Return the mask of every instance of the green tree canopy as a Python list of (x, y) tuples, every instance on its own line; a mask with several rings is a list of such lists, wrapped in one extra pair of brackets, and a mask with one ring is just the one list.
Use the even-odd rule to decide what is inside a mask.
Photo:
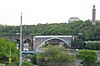
[(75, 39), (72, 43), (72, 47), (76, 49), (81, 49), (85, 48), (85, 45), (83, 40), (81, 39)]
[(45, 51), (45, 54), (41, 54), (37, 57), (42, 58), (43, 58), (47, 57), (49, 61), (53, 61), (64, 62), (69, 62), (74, 60), (74, 57), (70, 56), (67, 51), (63, 51), (63, 48), (58, 46), (49, 45), (44, 51)]
[(96, 62), (97, 58), (96, 52), (91, 50), (80, 50), (78, 54), (76, 55), (78, 59), (82, 60), (84, 66), (94, 66), (92, 65)]
[[(0, 38), (0, 55), (3, 57), (0, 57), (0, 58), (5, 57), (10, 57), (10, 53), (13, 61), (15, 60), (18, 60), (18, 55), (19, 55), (18, 51), (16, 47), (16, 44), (15, 43), (10, 41), (10, 40), (2, 38)], [(11, 48), (11, 49), (10, 50), (10, 48)]]
[[(81, 21), (77, 21), (70, 23), (58, 23), (48, 24), (44, 24), (30, 25), (23, 25), (23, 35), (72, 35), (80, 33), (83, 34), (79, 37), (83, 40), (100, 40), (100, 26), (93, 26), (91, 21), (89, 20), (84, 21), (80, 20)], [(4, 25), (0, 25), (0, 36), (15, 36), (17, 32), (18, 34), (19, 32), (19, 26), (14, 26)]]

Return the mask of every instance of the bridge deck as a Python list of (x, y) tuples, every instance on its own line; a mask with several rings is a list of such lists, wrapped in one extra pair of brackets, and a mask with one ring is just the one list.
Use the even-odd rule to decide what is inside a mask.
[(41, 38), (40, 37), (42, 38), (43, 37), (73, 37), (71, 35), (67, 36), (69, 35), (51, 35), (47, 36), (49, 35), (46, 35), (42, 36), (33, 36), (35, 37), (39, 38), (37, 37)]

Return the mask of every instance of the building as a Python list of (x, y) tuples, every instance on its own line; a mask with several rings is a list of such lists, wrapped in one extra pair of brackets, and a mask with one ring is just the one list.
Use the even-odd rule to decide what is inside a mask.
[(98, 25), (97, 22), (100, 22), (100, 20), (96, 20), (96, 10), (95, 5), (93, 5), (92, 12), (92, 25), (95, 25), (93, 26)]
[(76, 21), (80, 21), (81, 20), (77, 17), (71, 17), (70, 19), (69, 17), (68, 23), (71, 23)]

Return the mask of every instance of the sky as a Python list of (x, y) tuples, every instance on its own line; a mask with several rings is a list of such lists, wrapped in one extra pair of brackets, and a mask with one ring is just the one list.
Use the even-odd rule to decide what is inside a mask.
[(22, 11), (23, 17), (23, 25), (32, 25), (40, 23), (42, 24), (49, 23), (67, 23), (69, 18), (72, 17), (78, 17), (82, 20), (87, 20), (93, 18), (91, 17), (92, 15), (92, 7), (95, 3), (96, 9), (96, 19), (99, 20), (100, 18), (100, 0), (0, 0), (0, 24), (7, 25), (20, 25), (20, 16)]

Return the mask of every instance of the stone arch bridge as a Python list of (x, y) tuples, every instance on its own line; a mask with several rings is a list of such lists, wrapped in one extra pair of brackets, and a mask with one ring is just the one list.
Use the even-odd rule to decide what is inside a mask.
[[(71, 41), (75, 38), (73, 36), (61, 35), (45, 35), (47, 36), (43, 35), (45, 36), (23, 36), (23, 41), (22, 50), (29, 50), (27, 51), (31, 50), (35, 50), (33, 51), (39, 50), (39, 48), (41, 48), (43, 46), (48, 42), (52, 42), (53, 41), (54, 42), (58, 42), (59, 40), (59, 43), (64, 43), (67, 47), (71, 47)], [(7, 38), (11, 40), (11, 41), (15, 41), (17, 44), (17, 48), (19, 48), (19, 43), (20, 41), (19, 36), (0, 36), (0, 38)]]

